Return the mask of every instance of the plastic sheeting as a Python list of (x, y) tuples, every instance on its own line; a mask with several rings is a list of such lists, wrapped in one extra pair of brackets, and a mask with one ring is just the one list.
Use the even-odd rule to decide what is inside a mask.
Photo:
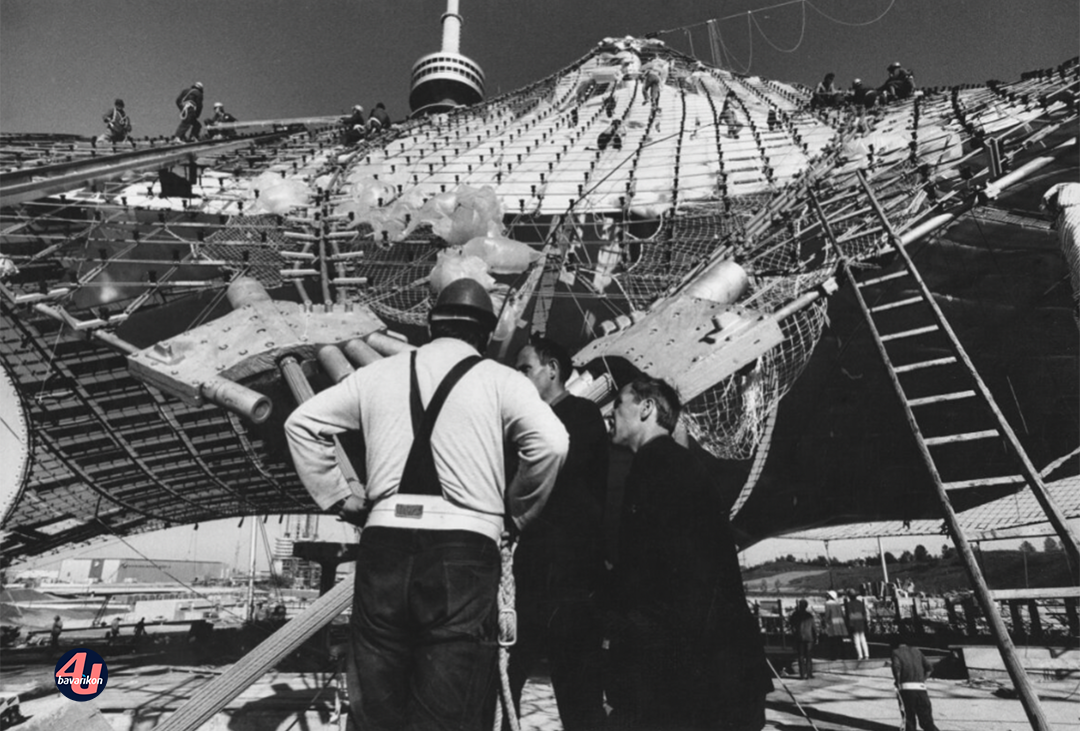
[(485, 289), (490, 291), (495, 285), (495, 281), (488, 272), (487, 264), (480, 257), (466, 255), (458, 248), (451, 248), (438, 253), (436, 263), (429, 276), (429, 283), (433, 293), (438, 293), (450, 283), (461, 278), (470, 278), (480, 283)]
[(519, 274), (527, 270), (529, 266), (540, 258), (541, 253), (526, 244), (501, 236), (493, 236), (489, 235), (470, 239), (462, 248), (464, 255), (477, 257), (484, 261), (491, 272), (498, 274)]
[(310, 185), (301, 179), (292, 177), (281, 178), (280, 174), (268, 171), (251, 181), (248, 189), (256, 196), (251, 213), (267, 213), (283, 215), (293, 209), (307, 204), (310, 196), (311, 190)]

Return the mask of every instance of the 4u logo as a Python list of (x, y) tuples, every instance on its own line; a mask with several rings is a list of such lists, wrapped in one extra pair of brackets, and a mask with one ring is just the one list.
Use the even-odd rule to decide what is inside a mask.
[(81, 702), (95, 698), (103, 692), (108, 676), (107, 666), (103, 658), (93, 650), (82, 648), (75, 648), (64, 654), (55, 666), (55, 680), (58, 690), (69, 699)]

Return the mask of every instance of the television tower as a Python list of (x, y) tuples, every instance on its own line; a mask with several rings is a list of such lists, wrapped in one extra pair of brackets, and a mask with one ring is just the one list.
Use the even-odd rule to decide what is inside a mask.
[(485, 76), (479, 65), (459, 52), (462, 18), (458, 11), (458, 0), (447, 0), (447, 10), (442, 16), (442, 46), (439, 52), (423, 56), (413, 65), (410, 98), (411, 117), (449, 111), (457, 107), (475, 104), (483, 100), (485, 87)]

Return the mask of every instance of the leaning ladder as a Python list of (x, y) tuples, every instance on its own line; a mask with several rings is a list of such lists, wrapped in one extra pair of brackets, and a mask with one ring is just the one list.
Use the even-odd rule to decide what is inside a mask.
[[(937, 491), (947, 524), (1010, 676), (1018, 691), (1032, 727), (1038, 731), (1050, 728), (1037, 697), (1023, 668), (957, 516), (949, 493), (963, 489), (984, 489), (1026, 481), (1050, 522), (1061, 537), (1072, 566), (1080, 565), (1080, 545), (1065, 519), (1048, 494), (1044, 484), (956, 336), (892, 226), (863, 174), (858, 172), (859, 184), (893, 247), (899, 254), (904, 266), (899, 272), (858, 280), (832, 229), (832, 224), (811, 191), (810, 199), (827, 239), (836, 252), (845, 275), (852, 284), (857, 301), (871, 332)], [(946, 446), (989, 439), (1002, 440), (1019, 466), (1021, 474), (944, 481), (933, 452)], [(924, 436), (925, 417), (919, 415), (928, 407), (948, 402), (968, 402), (990, 416), (986, 427), (932, 437)], [(946, 337), (952, 355), (896, 366), (886, 343), (897, 343), (938, 332)], [(952, 368), (951, 378), (937, 378), (938, 384), (966, 380), (969, 386), (959, 389), (954, 386), (916, 397), (909, 397), (903, 379), (915, 373)], [(925, 305), (926, 324), (899, 331), (883, 333), (877, 324), (884, 312), (920, 305)], [(916, 295), (872, 306), (867, 303), (863, 290), (906, 277), (915, 285)]]

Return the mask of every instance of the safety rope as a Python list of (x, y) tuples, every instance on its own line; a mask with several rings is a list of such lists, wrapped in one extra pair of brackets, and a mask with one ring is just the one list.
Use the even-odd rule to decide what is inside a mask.
[(498, 593), (499, 629), (499, 642), (498, 665), (500, 678), (501, 702), (496, 704), (495, 717), (493, 727), (494, 731), (502, 731), (504, 706), (511, 731), (521, 731), (511, 692), (508, 670), (510, 649), (517, 641), (517, 618), (515, 606), (516, 587), (513, 572), (513, 555), (516, 544), (508, 532), (503, 532), (500, 544), (501, 568), (500, 584)]

